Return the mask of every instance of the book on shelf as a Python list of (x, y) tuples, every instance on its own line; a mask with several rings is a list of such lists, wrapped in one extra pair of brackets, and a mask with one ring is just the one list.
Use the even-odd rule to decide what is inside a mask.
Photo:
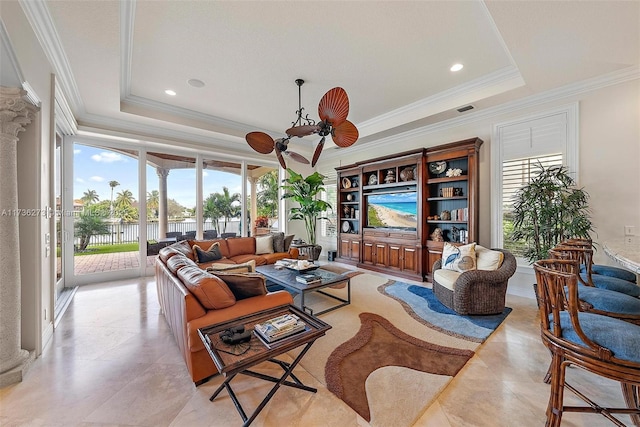
[(285, 315), (277, 317), (255, 325), (254, 327), (254, 331), (258, 337), (269, 343), (282, 339), (305, 330), (306, 326), (305, 322), (299, 319), (299, 317), (293, 314), (285, 314)]
[(318, 282), (322, 280), (322, 277), (316, 274), (311, 273), (309, 274), (301, 274), (295, 277), (297, 282), (307, 284), (314, 283)]

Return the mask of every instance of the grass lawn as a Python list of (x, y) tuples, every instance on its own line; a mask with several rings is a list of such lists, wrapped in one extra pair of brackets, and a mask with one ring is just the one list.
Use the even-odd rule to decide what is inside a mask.
[(91, 255), (98, 254), (104, 254), (122, 252), (138, 251), (139, 247), (139, 243), (121, 243), (123, 244), (103, 245), (95, 245), (87, 247), (86, 251), (80, 252), (75, 252), (75, 256)]

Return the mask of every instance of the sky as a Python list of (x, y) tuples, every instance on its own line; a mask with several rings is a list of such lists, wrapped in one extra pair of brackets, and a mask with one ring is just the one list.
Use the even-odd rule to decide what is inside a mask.
[[(78, 144), (74, 144), (74, 162), (73, 195), (74, 199), (80, 199), (87, 190), (96, 190), (101, 200), (110, 200), (111, 192), (110, 181), (117, 181), (120, 185), (114, 188), (113, 194), (114, 200), (118, 192), (125, 190), (130, 190), (138, 201), (138, 159), (108, 149)], [(169, 199), (173, 199), (187, 208), (194, 208), (196, 203), (196, 182), (194, 169), (172, 169), (167, 179), (167, 190)], [(221, 192), (223, 186), (228, 187), (231, 194), (236, 193), (241, 193), (241, 176), (209, 170), (203, 170), (203, 191), (205, 199), (210, 193)], [(158, 189), (159, 181), (154, 167), (147, 165), (147, 192)]]

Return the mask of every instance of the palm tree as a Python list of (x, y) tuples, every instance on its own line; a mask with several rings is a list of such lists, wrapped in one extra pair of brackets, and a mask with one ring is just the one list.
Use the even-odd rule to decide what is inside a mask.
[(204, 221), (211, 218), (213, 227), (216, 231), (220, 232), (219, 227), (219, 221), (222, 216), (218, 209), (218, 205), (217, 201), (219, 194), (217, 193), (211, 193), (205, 200), (203, 206), (203, 217)]
[(240, 217), (240, 194), (238, 193), (230, 194), (228, 187), (223, 187), (223, 193), (213, 193), (204, 201), (204, 218), (211, 218), (214, 223), (214, 228), (219, 231), (217, 225), (219, 219), (224, 218), (223, 228), (222, 232), (226, 232), (227, 223), (230, 218), (236, 218)]
[(114, 208), (114, 212), (116, 212), (118, 217), (127, 222), (134, 221), (137, 219), (137, 211), (133, 205), (136, 201), (133, 194), (130, 190), (124, 190), (116, 194), (115, 204), (113, 204)]
[(109, 186), (111, 187), (111, 192), (110, 213), (110, 217), (113, 217), (113, 194), (114, 188), (121, 184), (117, 181), (113, 180), (109, 182)]
[(87, 206), (91, 205), (99, 201), (99, 197), (96, 191), (88, 189), (88, 190), (84, 192), (82, 197), (81, 199), (84, 205)]
[(273, 170), (259, 177), (257, 183), (260, 188), (257, 192), (258, 212), (258, 216), (266, 216), (269, 218), (273, 218), (277, 216), (278, 208), (278, 190), (279, 186), (278, 179), (277, 170)]
[(149, 217), (153, 217), (157, 218), (158, 216), (159, 200), (159, 191), (157, 190), (151, 190), (153, 191), (147, 193), (147, 208), (149, 212), (149, 209), (152, 213), (153, 214)]

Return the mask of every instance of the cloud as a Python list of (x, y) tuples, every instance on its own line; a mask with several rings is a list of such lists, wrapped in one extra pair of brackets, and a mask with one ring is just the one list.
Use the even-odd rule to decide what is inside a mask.
[(74, 155), (81, 153), (81, 150), (79, 149), (74, 149), (73, 152)]
[(99, 154), (95, 154), (91, 156), (91, 159), (97, 162), (111, 163), (116, 162), (122, 161), (126, 161), (126, 159), (121, 155), (117, 153), (111, 152), (102, 152)]
[(97, 182), (102, 182), (106, 180), (102, 177), (98, 176), (93, 176), (89, 179), (92, 181)]
[(80, 183), (84, 183), (85, 182), (84, 179), (80, 178), (76, 178), (76, 182)]
[(203, 170), (203, 177), (205, 177), (209, 176), (209, 173), (205, 170)]

